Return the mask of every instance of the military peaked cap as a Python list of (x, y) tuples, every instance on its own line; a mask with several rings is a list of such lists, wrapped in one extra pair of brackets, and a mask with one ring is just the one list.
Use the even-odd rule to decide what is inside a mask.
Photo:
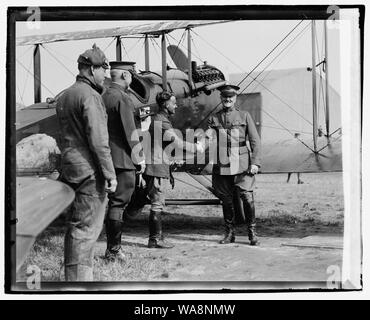
[(221, 93), (222, 96), (225, 96), (230, 97), (236, 95), (238, 90), (241, 89), (238, 86), (227, 84), (224, 85), (219, 87), (218, 89)]
[(135, 62), (125, 61), (114, 61), (110, 62), (110, 64), (111, 69), (113, 69), (126, 70), (134, 72), (135, 71), (134, 66), (135, 66)]

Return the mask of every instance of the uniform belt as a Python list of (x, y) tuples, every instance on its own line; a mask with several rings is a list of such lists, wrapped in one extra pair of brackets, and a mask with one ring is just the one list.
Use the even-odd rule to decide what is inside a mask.
[[(246, 141), (239, 141), (239, 147), (243, 147), (247, 146)], [(233, 144), (234, 145), (232, 145), (230, 140), (228, 139), (227, 143), (227, 147), (230, 148), (232, 147), (230, 146), (234, 147), (238, 147), (237, 146)]]

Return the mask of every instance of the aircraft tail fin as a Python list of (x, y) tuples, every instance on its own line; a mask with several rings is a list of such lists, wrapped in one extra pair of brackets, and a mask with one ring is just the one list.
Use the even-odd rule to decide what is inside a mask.
[(169, 45), (167, 48), (168, 51), (177, 68), (183, 71), (188, 70), (188, 58), (186, 55), (178, 46), (174, 45)]

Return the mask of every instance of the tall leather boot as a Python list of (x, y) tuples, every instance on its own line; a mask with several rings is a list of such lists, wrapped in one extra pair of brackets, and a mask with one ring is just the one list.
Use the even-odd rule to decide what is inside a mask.
[(111, 260), (117, 260), (115, 259), (123, 260), (125, 256), (122, 251), (121, 246), (121, 242), (122, 230), (123, 222), (120, 220), (114, 220), (107, 218), (106, 223), (107, 246), (107, 249), (105, 254), (105, 258)]
[(151, 211), (149, 217), (149, 235), (148, 248), (156, 248), (169, 249), (174, 247), (175, 246), (171, 243), (165, 240), (162, 233), (162, 229), (161, 212)]
[(218, 242), (221, 244), (235, 243), (235, 231), (234, 220), (235, 214), (233, 205), (232, 201), (229, 203), (223, 203), (223, 213), (225, 225), (225, 229), (224, 238)]
[(250, 245), (258, 245), (259, 243), (258, 239), (256, 235), (256, 225), (255, 212), (254, 199), (253, 192), (242, 193), (243, 206), (246, 220), (248, 235), (249, 241), (250, 239)]

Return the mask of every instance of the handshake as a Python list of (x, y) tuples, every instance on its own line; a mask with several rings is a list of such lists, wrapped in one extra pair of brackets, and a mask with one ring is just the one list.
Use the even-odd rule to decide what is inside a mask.
[(204, 153), (205, 152), (205, 148), (203, 144), (203, 142), (202, 144), (199, 140), (196, 144), (195, 142), (196, 152), (200, 153)]

